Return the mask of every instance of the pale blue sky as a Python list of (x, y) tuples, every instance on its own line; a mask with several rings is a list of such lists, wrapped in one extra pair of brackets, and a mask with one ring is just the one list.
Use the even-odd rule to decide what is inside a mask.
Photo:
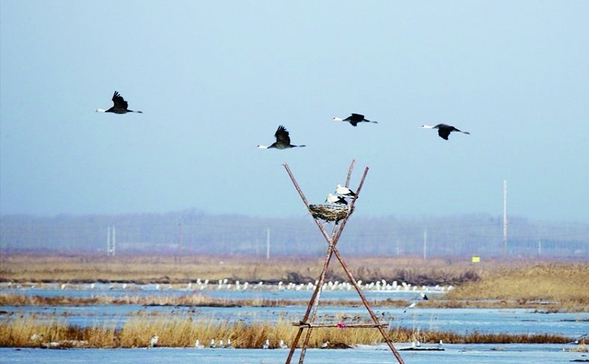
[[(351, 187), (357, 186), (363, 167), (371, 167), (356, 213), (364, 216), (478, 214), (502, 215), (503, 179), (508, 181), (509, 213), (534, 219), (589, 221), (589, 1), (464, 1), (460, 2), (350, 1), (1, 1), (1, 182), (1, 213), (42, 215), (147, 212), (161, 212), (194, 208), (211, 213), (232, 213), (259, 216), (299, 216), (307, 213), (281, 164), (287, 161), (311, 203), (320, 203), (344, 178), (352, 158), (357, 160)], [(307, 144), (307, 148), (281, 151), (256, 149), (257, 144), (270, 144), (279, 124), (287, 126), (294, 144)], [(139, 114), (116, 115), (93, 112), (97, 108), (110, 108), (113, 90), (118, 90)], [(450, 123), (472, 135), (452, 134), (448, 142), (439, 138), (434, 130), (419, 129), (421, 124)], [(334, 116), (346, 116), (352, 112), (363, 113), (380, 124), (348, 125), (331, 121)]]

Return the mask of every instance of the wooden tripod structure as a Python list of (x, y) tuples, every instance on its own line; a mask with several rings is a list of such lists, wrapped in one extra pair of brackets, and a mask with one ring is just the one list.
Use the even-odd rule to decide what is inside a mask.
[[(315, 323), (317, 309), (319, 302), (321, 291), (332, 256), (335, 255), (346, 274), (350, 282), (357, 292), (360, 297), (362, 302), (371, 316), (373, 323), (369, 324), (349, 324), (344, 327), (365, 328), (375, 328), (379, 330), (388, 346), (400, 364), (404, 364), (403, 360), (391, 341), (386, 332), (387, 324), (381, 324), (345, 262), (336, 247), (338, 241), (350, 215), (353, 211), (356, 201), (359, 196), (369, 168), (366, 167), (363, 174), (356, 192), (356, 197), (352, 199), (348, 207), (348, 213), (339, 221), (335, 222), (331, 235), (327, 233), (323, 224), (320, 222), (318, 217), (312, 214), (315, 222), (328, 244), (326, 255), (323, 268), (303, 319), (294, 325), (300, 327), (291, 345), (289, 354), (286, 360), (286, 364), (290, 364), (293, 356), (304, 330), (307, 330), (301, 349), (299, 364), (303, 364), (304, 358), (310, 337), (314, 328), (318, 328), (341, 327), (336, 324), (330, 323)], [(295, 179), (288, 165), (285, 162), (284, 166), (302, 200), (310, 212), (312, 212), (311, 208), (307, 200)], [(346, 180), (345, 186), (348, 187), (355, 161), (353, 160), (349, 168)]]

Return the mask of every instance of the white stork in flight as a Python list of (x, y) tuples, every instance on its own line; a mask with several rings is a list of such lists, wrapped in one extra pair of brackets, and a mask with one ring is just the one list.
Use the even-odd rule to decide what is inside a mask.
[(461, 133), (470, 135), (470, 133), (465, 131), (462, 131), (458, 129), (453, 126), (445, 124), (438, 124), (434, 126), (424, 125), (420, 127), (427, 129), (438, 129), (438, 135), (442, 138), (446, 140), (448, 140), (448, 138), (451, 132), (461, 132)]
[(258, 144), (257, 148), (262, 149), (268, 149), (272, 148), (279, 149), (286, 149), (296, 147), (305, 147), (305, 145), (292, 145), (290, 139), (289, 133), (284, 126), (280, 125), (277, 130), (274, 136), (275, 136), (276, 141), (269, 146), (259, 145)]
[(125, 114), (129, 112), (142, 113), (142, 111), (136, 111), (128, 109), (128, 102), (124, 100), (124, 99), (116, 90), (113, 95), (112, 100), (114, 105), (110, 108), (106, 110), (100, 108), (95, 111), (98, 112), (102, 112), (107, 113), (107, 112), (119, 114)]
[(377, 123), (379, 123), (377, 121), (373, 121), (366, 119), (364, 115), (355, 113), (352, 113), (351, 115), (343, 119), (339, 117), (334, 117), (333, 120), (334, 121), (349, 122), (352, 126), (356, 127), (358, 123), (362, 122)]

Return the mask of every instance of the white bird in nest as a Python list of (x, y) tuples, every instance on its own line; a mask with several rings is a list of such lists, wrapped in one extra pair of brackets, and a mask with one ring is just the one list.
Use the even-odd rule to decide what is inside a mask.
[(157, 346), (158, 340), (159, 340), (159, 336), (157, 335), (153, 335), (150, 340), (150, 342), (149, 347), (153, 348), (153, 347)]
[(343, 196), (338, 196), (334, 195), (331, 193), (329, 193), (325, 201), (331, 204), (341, 204), (346, 205), (348, 204), (346, 200)]
[(354, 198), (355, 196), (356, 198), (356, 193), (347, 187), (337, 184), (335, 192), (340, 195)]

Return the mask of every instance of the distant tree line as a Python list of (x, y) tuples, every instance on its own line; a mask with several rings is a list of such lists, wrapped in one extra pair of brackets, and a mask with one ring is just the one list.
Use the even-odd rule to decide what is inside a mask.
[[(267, 255), (267, 245), (272, 256), (322, 256), (328, 246), (309, 215), (290, 218), (262, 218), (239, 215), (214, 215), (195, 210), (177, 212), (112, 215), (61, 215), (50, 217), (22, 215), (2, 215), (0, 227), (0, 250), (5, 254), (20, 252), (44, 252), (64, 254), (106, 254), (107, 229), (115, 227), (116, 255), (154, 253), (168, 255), (203, 254), (210, 255)], [(575, 223), (532, 221), (519, 217), (509, 217), (507, 251), (504, 246), (502, 218), (485, 214), (469, 214), (438, 217), (363, 217), (352, 215), (337, 246), (343, 254), (363, 256), (402, 256), (406, 255), (431, 257), (478, 256), (498, 257), (505, 253), (512, 257), (530, 256), (580, 258), (589, 259), (589, 223)], [(331, 232), (331, 225), (325, 226)]]

